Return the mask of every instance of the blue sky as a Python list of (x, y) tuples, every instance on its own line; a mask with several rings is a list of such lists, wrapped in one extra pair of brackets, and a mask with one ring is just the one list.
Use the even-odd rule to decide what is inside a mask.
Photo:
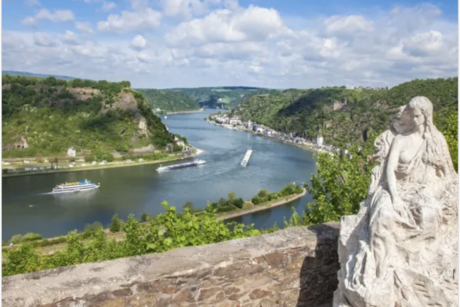
[(104, 79), (112, 81), (130, 80), (134, 87), (160, 88), (232, 85), (260, 86), (278, 88), (310, 88), (330, 85), (369, 86), (391, 86), (416, 78), (456, 77), (458, 62), (458, 1), (421, 2), (412, 0), (400, 1), (349, 0), (345, 1), (324, 0), (320, 1), (302, 0), (293, 1), (257, 0), (40, 0), (4, 0), (2, 4), (2, 69), (66, 75), (92, 79)]

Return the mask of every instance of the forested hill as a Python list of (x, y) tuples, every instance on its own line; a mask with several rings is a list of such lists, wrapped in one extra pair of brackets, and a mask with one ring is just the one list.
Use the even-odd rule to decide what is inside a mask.
[(213, 87), (191, 88), (179, 88), (165, 89), (164, 91), (184, 93), (198, 103), (200, 107), (206, 107), (213, 108), (217, 107), (221, 108), (230, 109), (234, 108), (244, 100), (254, 95), (277, 92), (277, 90), (251, 87), (234, 86), (232, 87)]
[[(153, 114), (152, 110), (141, 94), (131, 89), (128, 81), (113, 83), (105, 81), (96, 81), (76, 79), (72, 81), (59, 80), (53, 77), (44, 79), (5, 75), (2, 80), (2, 152), (4, 157), (28, 157), (58, 155), (65, 155), (69, 147), (74, 146), (78, 152), (85, 150), (123, 153), (135, 148), (147, 146), (151, 144), (158, 149), (164, 149), (168, 143), (175, 144), (174, 135), (170, 134), (159, 118)], [(22, 149), (22, 145), (29, 148)]]
[[(458, 77), (446, 79), (438, 79), (416, 80), (399, 85), (389, 89), (348, 89), (344, 87), (334, 87), (304, 90), (287, 90), (265, 95), (256, 95), (247, 99), (231, 112), (235, 115), (241, 115), (244, 120), (250, 119), (280, 131), (290, 132), (306, 137), (315, 138), (319, 133), (323, 134), (326, 143), (339, 146), (358, 141), (365, 140), (371, 130), (378, 132), (387, 129), (389, 121), (389, 113), (392, 108), (409, 103), (410, 99), (416, 96), (426, 96), (433, 102), (435, 111), (435, 123), (440, 131), (444, 131), (452, 118), (446, 115), (454, 113), (457, 118), (458, 100)], [(336, 110), (332, 110), (335, 101)]]
[(197, 102), (184, 93), (182, 92), (177, 92), (160, 90), (152, 89), (135, 89), (143, 95), (154, 111), (155, 110), (160, 109), (161, 112), (170, 112), (191, 111), (201, 109)]
[(32, 77), (37, 78), (41, 78), (54, 77), (57, 79), (68, 80), (70, 81), (76, 79), (76, 78), (68, 76), (57, 75), (41, 74), (32, 73), (28, 72), (14, 71), (2, 71), (2, 75), (17, 76)]

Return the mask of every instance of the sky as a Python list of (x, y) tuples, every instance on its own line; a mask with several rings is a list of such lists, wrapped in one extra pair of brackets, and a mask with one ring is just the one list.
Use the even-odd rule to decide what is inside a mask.
[(394, 1), (390, 0), (275, 0), (117, 0), (2, 0), (2, 69), (69, 76), (86, 79), (116, 81), (129, 80), (134, 88), (202, 87), (209, 86), (253, 86), (273, 88), (316, 88), (324, 86), (355, 86), (390, 87), (415, 79), (454, 77), (458, 75), (458, 4), (456, 0), (425, 2), (409, 0)]

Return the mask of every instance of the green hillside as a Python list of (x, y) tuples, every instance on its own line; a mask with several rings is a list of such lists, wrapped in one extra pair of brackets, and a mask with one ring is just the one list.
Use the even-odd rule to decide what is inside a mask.
[[(441, 79), (416, 80), (399, 85), (389, 89), (348, 89), (341, 87), (301, 90), (285, 90), (274, 94), (253, 96), (244, 101), (240, 106), (231, 112), (235, 115), (241, 115), (244, 120), (250, 119), (280, 131), (291, 132), (296, 135), (313, 138), (322, 132), (326, 143), (338, 146), (366, 139), (370, 131), (381, 131), (387, 128), (389, 119), (390, 110), (394, 107), (406, 104), (413, 97), (418, 95), (427, 96), (433, 102), (435, 110), (435, 123), (442, 132), (447, 124), (447, 114), (454, 112), (457, 114), (458, 104), (458, 77), (454, 78)], [(345, 97), (348, 101), (343, 110), (337, 110), (333, 111), (331, 106), (334, 101), (343, 102)]]
[(163, 112), (170, 112), (191, 111), (201, 109), (197, 102), (184, 93), (182, 92), (177, 92), (160, 90), (152, 89), (135, 89), (143, 95), (152, 108), (154, 110), (159, 109)]
[(65, 80), (69, 80), (70, 81), (75, 79), (77, 78), (66, 76), (57, 75), (41, 74), (31, 73), (27, 72), (13, 71), (2, 71), (2, 75), (17, 76), (31, 77), (38, 78), (44, 78), (53, 77), (57, 79)]
[[(30, 78), (18, 76), (3, 76), (2, 85), (2, 151), (3, 157), (29, 157), (65, 154), (69, 147), (74, 146), (78, 152), (82, 150), (113, 152), (127, 152), (132, 149), (147, 146), (151, 144), (158, 149), (164, 149), (168, 143), (175, 144), (174, 135), (170, 134), (159, 118), (155, 116), (142, 95), (131, 89), (128, 81), (116, 83), (75, 79), (71, 81), (59, 80), (53, 77), (42, 79)], [(24, 145), (24, 139), (29, 148), (17, 148)]]
[(255, 95), (278, 92), (277, 90), (251, 87), (203, 87), (201, 88), (181, 88), (165, 89), (164, 91), (184, 93), (198, 103), (202, 107), (206, 107), (213, 108), (222, 106), (226, 109), (232, 109), (249, 97)]

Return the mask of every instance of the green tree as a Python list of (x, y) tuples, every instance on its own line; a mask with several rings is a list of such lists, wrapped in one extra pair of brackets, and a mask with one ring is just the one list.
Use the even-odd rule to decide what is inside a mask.
[(241, 198), (236, 198), (233, 203), (233, 205), (241, 209), (243, 208), (244, 200)]
[(262, 189), (264, 190), (259, 191), (258, 196), (261, 198), (263, 198), (267, 196), (269, 192), (267, 189)]
[(143, 213), (140, 219), (141, 222), (146, 222), (151, 220), (151, 218), (150, 214), (144, 213)]
[(229, 205), (233, 205), (236, 197), (236, 193), (234, 192), (230, 192), (228, 195), (228, 203)]
[(227, 205), (228, 203), (226, 199), (224, 198), (220, 198), (218, 202), (219, 207), (223, 207)]
[(330, 221), (338, 221), (342, 215), (356, 214), (359, 209), (359, 205), (367, 196), (367, 192), (370, 182), (370, 174), (373, 164), (371, 161), (367, 161), (367, 156), (370, 155), (373, 142), (368, 142), (366, 148), (360, 151), (356, 145), (349, 150), (351, 158), (346, 155), (331, 155), (327, 153), (320, 153), (315, 157), (318, 167), (317, 174), (311, 176), (311, 185), (308, 186), (309, 193), (315, 201), (308, 204), (305, 213), (306, 215), (305, 220), (307, 224), (318, 224)]
[(448, 117), (446, 121), (446, 126), (443, 132), (447, 142), (452, 160), (456, 171), (458, 172), (458, 112), (453, 110)]
[(121, 228), (121, 219), (119, 218), (117, 213), (113, 215), (111, 224), (109, 228), (111, 232), (119, 232)]
[(189, 201), (188, 201), (183, 205), (183, 209), (185, 212), (185, 209), (189, 209), (191, 213), (192, 212), (194, 211), (194, 206), (193, 202)]

